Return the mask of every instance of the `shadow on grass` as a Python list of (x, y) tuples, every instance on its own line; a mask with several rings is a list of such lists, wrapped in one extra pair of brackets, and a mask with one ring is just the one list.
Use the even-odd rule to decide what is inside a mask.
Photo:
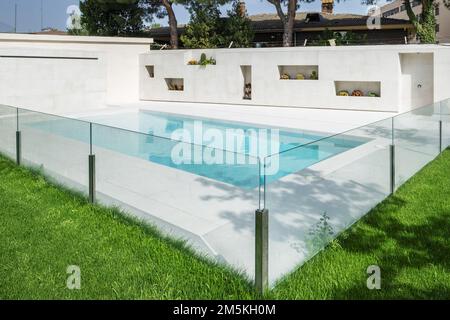
[[(397, 214), (409, 204), (400, 197), (394, 195), (385, 200), (350, 229), (342, 233), (336, 240), (338, 244), (337, 254), (350, 254), (350, 259), (357, 261), (359, 257), (364, 256), (381, 269), (381, 278), (382, 286), (381, 290), (369, 290), (366, 285), (368, 275), (366, 271), (367, 266), (363, 258), (353, 266), (349, 266), (349, 276), (352, 280), (349, 284), (339, 283), (339, 279), (334, 279), (339, 285), (329, 285), (329, 298), (338, 299), (450, 299), (450, 282), (441, 281), (448, 275), (450, 279), (450, 244), (448, 240), (450, 225), (450, 210), (444, 208), (439, 212), (435, 212), (431, 215), (423, 215), (419, 221), (413, 216), (414, 212), (409, 211), (411, 215), (411, 219), (404, 215)], [(330, 244), (326, 249), (299, 268), (293, 273), (279, 281), (273, 293), (284, 298), (290, 298), (286, 293), (287, 287), (294, 293), (292, 283), (299, 283), (298, 288), (314, 290), (318, 283), (308, 283), (301, 277), (306, 273), (324, 271), (333, 258), (331, 252)], [(335, 262), (341, 268), (345, 260)], [(331, 246), (337, 247), (333, 242)]]
[[(338, 298), (358, 297), (365, 298), (375, 298), (379, 297), (391, 299), (407, 298), (405, 299), (420, 298), (446, 299), (450, 298), (450, 283), (443, 283), (439, 286), (433, 283), (434, 279), (425, 277), (419, 277), (417, 273), (423, 273), (426, 269), (431, 267), (450, 272), (450, 245), (448, 241), (450, 226), (450, 212), (441, 212), (442, 215), (428, 218), (424, 224), (406, 225), (394, 216), (376, 219), (380, 215), (375, 215), (363, 223), (370, 227), (383, 231), (381, 236), (379, 232), (375, 235), (359, 232), (342, 241), (341, 244), (345, 251), (362, 254), (373, 251), (376, 256), (376, 264), (381, 267), (382, 285), (382, 291), (369, 291), (365, 285), (366, 274), (363, 274), (363, 278), (359, 285), (355, 285), (344, 290), (335, 290), (333, 297)], [(395, 250), (384, 247), (388, 243), (395, 243)], [(406, 284), (401, 278), (410, 280)]]

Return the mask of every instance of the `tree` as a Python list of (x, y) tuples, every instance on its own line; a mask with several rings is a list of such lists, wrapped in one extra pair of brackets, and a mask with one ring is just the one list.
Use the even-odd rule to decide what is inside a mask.
[(145, 10), (139, 0), (85, 0), (80, 2), (80, 9), (82, 13), (81, 20), (81, 25), (90, 35), (111, 36), (127, 36), (139, 34), (142, 32), (144, 20), (147, 18)]
[(220, 33), (218, 32), (222, 27), (223, 22), (220, 16), (220, 11), (217, 4), (212, 2), (204, 3), (197, 2), (195, 3), (191, 3), (189, 10), (192, 18), (186, 27), (185, 32), (180, 38), (184, 46), (190, 48), (212, 48), (217, 47), (219, 43), (223, 42)]
[(176, 16), (173, 7), (174, 4), (183, 4), (188, 0), (140, 0), (141, 6), (145, 8), (147, 17), (155, 16), (158, 18), (163, 18), (167, 16), (169, 24), (171, 46), (174, 50), (178, 48), (178, 29), (177, 31), (178, 24)]
[[(146, 4), (150, 14), (155, 14), (159, 18), (168, 17), (169, 28), (170, 34), (170, 41), (172, 49), (176, 49), (179, 47), (178, 34), (178, 24), (176, 16), (174, 9), (174, 5), (182, 5), (190, 9), (197, 4), (203, 4), (211, 2), (215, 2), (212, 0), (141, 0)], [(215, 1), (224, 2), (222, 1), (216, 0)]]
[(254, 33), (251, 25), (251, 21), (248, 17), (246, 12), (242, 12), (241, 1), (237, 0), (233, 1), (232, 9), (227, 12), (228, 16), (226, 20), (223, 32), (224, 45), (229, 45), (232, 43), (234, 47), (240, 47), (242, 48), (251, 46), (254, 37)]
[(169, 22), (170, 35), (170, 39), (171, 45), (173, 49), (177, 49), (178, 47), (178, 23), (173, 8), (174, 1), (168, 0), (161, 0), (162, 3), (167, 13)]
[[(191, 15), (191, 19), (186, 27), (185, 32), (180, 38), (185, 47), (194, 48), (213, 48), (230, 44), (235, 39), (238, 46), (250, 45), (252, 38), (249, 22), (246, 17), (237, 16), (239, 7), (238, 4), (239, 1), (233, 0), (193, 0), (184, 2)], [(234, 2), (232, 9), (228, 12), (229, 18), (222, 18), (219, 7), (231, 1)]]
[(404, 4), (409, 18), (411, 22), (414, 26), (417, 34), (419, 38), (422, 43), (436, 43), (436, 23), (435, 12), (436, 4), (434, 0), (422, 0), (422, 12), (420, 17), (416, 16), (412, 8), (410, 0), (404, 0)]
[[(296, 13), (299, 7), (299, 1), (308, 2), (312, 2), (315, 0), (266, 0), (275, 6), (278, 15), (283, 25), (283, 47), (289, 47), (293, 45), (293, 30), (295, 21)], [(283, 9), (283, 5), (287, 7), (287, 12), (285, 13)]]

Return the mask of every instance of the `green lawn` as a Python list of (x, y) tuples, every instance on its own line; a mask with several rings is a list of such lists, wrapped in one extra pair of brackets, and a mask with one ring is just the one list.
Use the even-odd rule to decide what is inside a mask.
[[(16, 166), (10, 161), (0, 157), (0, 299), (248, 299), (255, 298), (251, 284), (245, 278), (225, 267), (211, 263), (194, 255), (180, 243), (166, 239), (153, 230), (125, 217), (116, 210), (89, 205), (84, 198), (50, 184), (38, 174)], [(446, 152), (406, 184), (393, 196), (381, 204), (323, 251), (288, 277), (279, 282), (273, 290), (267, 294), (267, 298), (286, 299), (326, 299), (341, 298), (345, 299), (412, 298), (450, 298), (450, 150)], [(372, 264), (380, 265), (382, 274), (382, 289), (370, 291), (366, 286), (366, 268)], [(67, 265), (80, 265), (82, 279), (81, 290), (66, 289)]]

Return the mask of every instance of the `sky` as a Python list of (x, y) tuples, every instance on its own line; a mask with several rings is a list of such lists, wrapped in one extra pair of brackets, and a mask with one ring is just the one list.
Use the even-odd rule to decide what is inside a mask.
[[(43, 28), (52, 27), (61, 30), (66, 30), (67, 12), (67, 8), (71, 5), (78, 5), (79, 0), (0, 0), (0, 32), (10, 32), (14, 30), (15, 12), (15, 4), (17, 4), (17, 32), (33, 32), (41, 30), (41, 15)], [(366, 14), (368, 6), (361, 5), (360, 0), (347, 0), (335, 5), (335, 13), (349, 13)], [(261, 13), (276, 13), (274, 6), (270, 4), (267, 0), (246, 0), (248, 13), (251, 15)], [(183, 7), (175, 7), (178, 23), (183, 24), (189, 22), (189, 15)], [(320, 0), (316, 0), (314, 3), (308, 4), (302, 3), (299, 11), (320, 11)], [(167, 19), (154, 21), (163, 25), (167, 25)], [(386, 0), (379, 0), (380, 4), (386, 3)], [(42, 16), (41, 13), (41, 1), (42, 3)], [(222, 10), (226, 13), (226, 7)]]

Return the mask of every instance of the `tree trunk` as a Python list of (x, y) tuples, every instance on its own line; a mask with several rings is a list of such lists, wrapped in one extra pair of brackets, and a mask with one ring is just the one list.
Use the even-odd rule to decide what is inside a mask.
[(429, 43), (433, 44), (436, 43), (436, 24), (435, 11), (434, 0), (422, 0), (422, 10), (421, 19), (418, 19), (413, 11), (411, 4), (409, 0), (403, 0), (404, 4), (406, 8), (407, 13), (411, 23), (412, 23), (419, 38), (421, 43)]
[(295, 20), (298, 2), (298, 0), (289, 0), (287, 14), (285, 15), (282, 8), (281, 0), (267, 0), (275, 6), (278, 15), (280, 19), (283, 24), (284, 31), (283, 32), (283, 47), (289, 47), (293, 45), (293, 31)]
[(177, 20), (174, 12), (172, 6), (172, 2), (168, 0), (162, 0), (163, 5), (165, 8), (167, 12), (169, 21), (170, 37), (170, 42), (172, 49), (178, 49), (178, 39)]
[(289, 47), (293, 46), (293, 32), (296, 14), (297, 8), (297, 1), (299, 0), (290, 0), (288, 4), (288, 9), (287, 18), (284, 24), (283, 46), (284, 47)]

